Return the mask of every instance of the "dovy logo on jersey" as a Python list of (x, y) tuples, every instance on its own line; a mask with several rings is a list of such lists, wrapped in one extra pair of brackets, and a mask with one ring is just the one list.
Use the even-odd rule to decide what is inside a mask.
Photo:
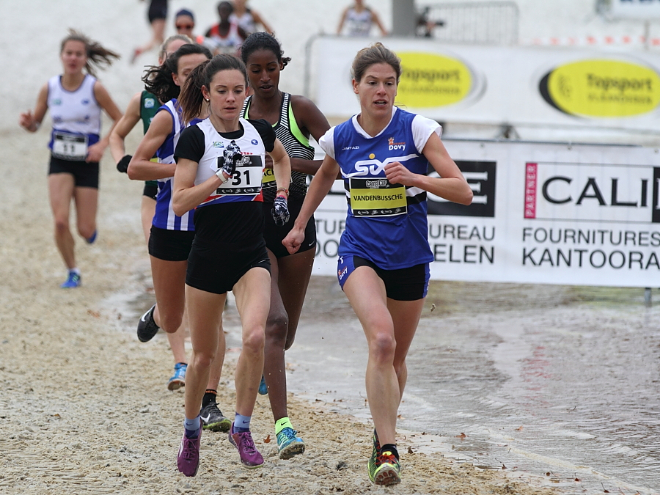
[(388, 140), (388, 148), (390, 151), (399, 150), (405, 151), (406, 147), (406, 143), (404, 142), (394, 142), (394, 138), (391, 136)]

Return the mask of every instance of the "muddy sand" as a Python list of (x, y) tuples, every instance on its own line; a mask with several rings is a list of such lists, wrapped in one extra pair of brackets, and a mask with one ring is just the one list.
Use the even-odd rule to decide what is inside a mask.
[[(329, 405), (289, 396), (290, 416), (306, 442), (307, 452), (288, 461), (278, 460), (268, 398), (259, 396), (253, 426), (255, 441), (267, 460), (260, 470), (245, 470), (224, 434), (207, 432), (203, 435), (200, 470), (196, 478), (185, 478), (176, 469), (176, 456), (182, 431), (184, 393), (167, 391), (166, 382), (174, 364), (164, 336), (159, 334), (150, 344), (139, 343), (133, 329), (139, 314), (125, 303), (133, 299), (151, 301), (149, 264), (139, 223), (141, 185), (116, 172), (108, 152), (102, 164), (98, 241), (89, 247), (77, 237), (77, 262), (82, 271), (83, 287), (71, 291), (58, 288), (66, 273), (52, 239), (52, 223), (46, 187), (47, 126), (33, 136), (19, 129), (0, 136), (4, 153), (0, 186), (2, 229), (0, 275), (0, 381), (4, 393), (0, 399), (0, 493), (40, 494), (81, 493), (173, 493), (328, 494), (332, 493), (471, 494), (551, 494), (542, 481), (511, 472), (483, 470), (436, 455), (416, 452), (418, 446), (430, 443), (427, 435), (399, 431), (399, 441), (403, 467), (403, 482), (394, 488), (377, 488), (369, 482), (366, 469), (372, 426), (330, 411)], [(217, 402), (228, 416), (234, 410), (233, 374), (238, 348), (228, 350)], [(310, 304), (298, 332), (304, 332), (328, 307)], [(230, 334), (240, 323), (230, 310), (225, 324)], [(134, 149), (139, 133), (129, 135), (128, 149)], [(342, 293), (334, 291), (328, 297), (343, 297)]]

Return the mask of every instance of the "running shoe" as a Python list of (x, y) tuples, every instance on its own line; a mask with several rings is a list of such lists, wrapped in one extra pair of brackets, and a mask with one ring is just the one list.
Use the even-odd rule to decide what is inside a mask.
[(200, 444), (202, 433), (202, 429), (200, 428), (198, 436), (195, 438), (188, 438), (184, 432), (177, 458), (177, 464), (178, 470), (186, 476), (191, 477), (196, 475), (199, 467), (199, 458)]
[(91, 237), (86, 239), (86, 242), (89, 244), (93, 244), (95, 241), (97, 237), (97, 230), (95, 230)]
[(264, 376), (262, 375), (258, 390), (258, 393), (261, 395), (267, 395), (268, 393), (268, 388), (266, 384)]
[(168, 384), (168, 389), (171, 391), (175, 391), (185, 386), (185, 380), (187, 368), (187, 363), (177, 363), (174, 367), (174, 375), (169, 379)]
[(81, 277), (78, 273), (71, 271), (68, 272), (67, 280), (60, 285), (61, 288), (76, 288), (81, 286)]
[(138, 323), (137, 329), (137, 333), (138, 339), (142, 342), (147, 342), (153, 338), (157, 333), (159, 329), (158, 325), (154, 322), (153, 314), (155, 310), (155, 304), (141, 317)]
[(240, 459), (243, 465), (249, 468), (256, 468), (261, 466), (264, 461), (262, 456), (256, 448), (250, 432), (233, 433), (233, 422), (228, 435), (230, 443), (236, 447), (239, 452)]
[(302, 439), (296, 436), (297, 432), (289, 427), (284, 427), (277, 435), (277, 439), (279, 455), (280, 459), (289, 459), (294, 456), (303, 453), (305, 449), (305, 445)]
[(231, 426), (231, 421), (225, 417), (215, 402), (211, 402), (201, 409), (200, 415), (204, 430), (205, 429), (213, 431), (227, 432)]
[(374, 436), (374, 449), (368, 463), (368, 469), (370, 480), (377, 485), (387, 486), (397, 484), (401, 482), (400, 473), (400, 465), (399, 461), (393, 453), (389, 451), (376, 450), (376, 442), (378, 442), (377, 436)]

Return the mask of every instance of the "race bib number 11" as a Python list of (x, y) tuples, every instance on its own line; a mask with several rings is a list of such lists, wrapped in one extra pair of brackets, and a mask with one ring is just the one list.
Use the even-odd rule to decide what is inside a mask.
[(57, 158), (68, 160), (85, 160), (88, 152), (88, 140), (87, 136), (79, 135), (74, 135), (55, 132), (53, 142), (52, 154)]

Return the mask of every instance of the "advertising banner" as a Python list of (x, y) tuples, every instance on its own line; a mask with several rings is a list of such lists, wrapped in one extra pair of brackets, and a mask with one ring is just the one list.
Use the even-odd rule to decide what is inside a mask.
[[(445, 145), (475, 193), (471, 206), (454, 204), (432, 195), (428, 196), (429, 243), (435, 260), (431, 265), (431, 278), (447, 280), (643, 287), (657, 287), (660, 280), (660, 154), (657, 149), (626, 146), (579, 145), (513, 142), (444, 140)], [(338, 180), (315, 214), (318, 243), (314, 274), (335, 275), (338, 243), (345, 226), (346, 198), (342, 182)]]
[[(403, 71), (398, 88), (397, 105), (439, 121), (460, 123), (530, 125), (651, 130), (660, 129), (660, 55), (642, 50), (613, 51), (584, 48), (478, 46), (441, 44), (432, 40), (390, 38), (385, 42), (401, 59)], [(369, 44), (367, 40), (351, 38), (321, 37), (314, 41), (314, 75), (317, 91), (315, 98), (321, 111), (331, 117), (345, 117), (359, 112), (359, 105), (351, 85), (351, 64), (358, 50)]]

